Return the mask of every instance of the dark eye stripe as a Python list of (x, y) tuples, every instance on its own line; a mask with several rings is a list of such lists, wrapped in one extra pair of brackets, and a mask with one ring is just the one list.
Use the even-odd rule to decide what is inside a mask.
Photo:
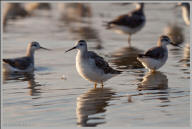
[(37, 46), (35, 43), (33, 46)]
[(169, 39), (162, 39), (162, 41), (170, 42), (169, 41)]

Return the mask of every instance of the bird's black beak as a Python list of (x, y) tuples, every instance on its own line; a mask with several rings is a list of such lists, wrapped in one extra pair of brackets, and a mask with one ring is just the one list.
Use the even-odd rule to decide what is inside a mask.
[(66, 51), (65, 52), (65, 53), (70, 51), (74, 49), (76, 49), (76, 47), (74, 47)]
[(177, 47), (182, 48), (182, 47), (177, 44), (175, 44), (172, 42), (170, 42), (170, 44)]
[(52, 49), (48, 49), (40, 46), (40, 49), (42, 49), (50, 51)]

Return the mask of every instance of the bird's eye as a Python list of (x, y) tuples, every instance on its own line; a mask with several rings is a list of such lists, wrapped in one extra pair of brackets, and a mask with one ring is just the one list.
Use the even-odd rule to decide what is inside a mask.
[(170, 40), (166, 39), (164, 39), (162, 40), (168, 42)]
[(165, 39), (165, 41), (170, 41), (167, 39)]
[(32, 45), (36, 47), (37, 45), (36, 44)]
[(81, 46), (84, 44), (80, 43), (80, 47)]

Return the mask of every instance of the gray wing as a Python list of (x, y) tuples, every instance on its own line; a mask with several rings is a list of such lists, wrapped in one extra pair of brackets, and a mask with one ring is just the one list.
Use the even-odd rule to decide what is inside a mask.
[(112, 69), (109, 65), (104, 59), (105, 58), (101, 57), (92, 51), (87, 52), (90, 54), (88, 54), (90, 58), (91, 58), (95, 61), (95, 65), (99, 68), (103, 70), (105, 74), (106, 73), (107, 74), (108, 73), (115, 74), (119, 74), (122, 72), (117, 70)]
[(122, 25), (127, 26), (131, 28), (133, 28), (137, 27), (142, 24), (143, 24), (144, 20), (145, 21), (144, 17), (140, 17), (144, 15), (143, 12), (137, 11), (132, 11), (134, 12), (130, 12), (129, 14), (122, 15), (118, 17), (112, 21), (108, 23), (108, 26), (110, 26), (110, 24)]
[(161, 47), (154, 47), (150, 49), (144, 54), (145, 57), (156, 58), (154, 59), (159, 59), (163, 58), (165, 54), (164, 53), (165, 50)]
[(22, 58), (8, 59), (3, 59), (3, 63), (4, 62), (10, 65), (11, 65), (11, 66), (21, 70), (23, 70), (30, 66), (31, 62), (32, 64), (32, 59), (29, 57), (20, 57)]

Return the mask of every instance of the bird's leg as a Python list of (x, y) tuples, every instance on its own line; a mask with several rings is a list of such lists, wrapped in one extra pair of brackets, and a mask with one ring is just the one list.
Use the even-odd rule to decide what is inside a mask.
[(131, 45), (131, 35), (129, 33), (128, 38), (128, 44), (130, 48)]
[(103, 89), (104, 84), (103, 86), (103, 82), (101, 82), (101, 86)]
[(152, 73), (156, 72), (155, 71), (155, 69), (150, 69), (149, 71)]
[(97, 87), (97, 83), (95, 83), (94, 88), (96, 88)]

